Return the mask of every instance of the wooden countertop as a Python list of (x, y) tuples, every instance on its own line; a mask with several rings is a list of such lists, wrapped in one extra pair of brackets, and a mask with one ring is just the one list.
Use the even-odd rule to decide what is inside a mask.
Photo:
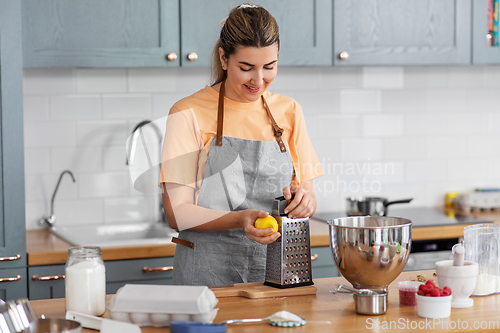
[[(35, 229), (26, 231), (27, 256), (29, 266), (41, 265), (64, 264), (67, 258), (67, 250), (71, 245), (54, 235), (45, 229)], [(102, 255), (104, 260), (117, 260), (136, 259), (160, 257), (173, 256), (175, 252), (175, 244), (171, 244), (102, 248)], [(456, 238), (463, 237), (463, 228), (469, 224), (429, 227), (412, 228), (412, 241), (436, 239)], [(329, 246), (329, 228), (328, 224), (312, 218), (310, 219), (311, 247)], [(496, 223), (500, 223), (500, 212), (496, 211), (482, 212), (469, 213), (472, 215), (481, 217), (491, 219)]]
[[(441, 330), (446, 331), (450, 330), (463, 332), (474, 331), (474, 325), (497, 325), (491, 329), (483, 329), (479, 331), (498, 331), (500, 323), (498, 315), (500, 308), (500, 294), (484, 297), (474, 297), (474, 306), (470, 308), (458, 309), (451, 309), (451, 317), (440, 320), (425, 319), (417, 316), (416, 307), (399, 306), (399, 294), (397, 290), (397, 282), (414, 278), (418, 274), (424, 274), (428, 279), (432, 277), (433, 271), (421, 271), (417, 272), (403, 272), (389, 287), (388, 309), (384, 315), (376, 316), (357, 315), (354, 311), (353, 299), (351, 294), (341, 293), (334, 294), (329, 291), (338, 283), (349, 284), (343, 277), (316, 279), (317, 295), (311, 295), (255, 299), (249, 299), (241, 297), (232, 297), (220, 298), (217, 306), (219, 310), (214, 322), (218, 322), (229, 319), (248, 318), (261, 318), (282, 310), (286, 310), (308, 319), (306, 325), (294, 328), (277, 328), (266, 323), (232, 324), (227, 326), (227, 333), (247, 332), (295, 332), (352, 332), (367, 331), (373, 328), (378, 328), (385, 331), (384, 325), (392, 325), (392, 331), (407, 331), (432, 332)], [(31, 301), (32, 308), (37, 316), (43, 314), (49, 318), (64, 318), (65, 312), (65, 306), (64, 299)], [(141, 333), (169, 332), (168, 328), (143, 327)], [(96, 332), (95, 330), (83, 329), (84, 333)], [(109, 318), (108, 314), (104, 313), (104, 317)]]

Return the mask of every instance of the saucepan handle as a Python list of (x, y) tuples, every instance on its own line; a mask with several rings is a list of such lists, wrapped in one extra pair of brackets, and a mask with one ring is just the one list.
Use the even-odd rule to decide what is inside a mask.
[(408, 203), (409, 203), (414, 199), (412, 198), (408, 199), (404, 199), (392, 201), (384, 202), (384, 207), (386, 207), (393, 204)]

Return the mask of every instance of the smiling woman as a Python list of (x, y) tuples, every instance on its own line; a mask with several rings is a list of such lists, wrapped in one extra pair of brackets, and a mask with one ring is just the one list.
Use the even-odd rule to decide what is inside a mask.
[(175, 254), (174, 271), (174, 283), (212, 286), (261, 281), (265, 279), (266, 245), (280, 238), (280, 233), (272, 228), (257, 228), (255, 220), (269, 216), (275, 197), (284, 196), (289, 202), (285, 212), (296, 218), (309, 217), (315, 212), (316, 204), (313, 187), (313, 179), (324, 174), (308, 136), (300, 104), (288, 97), (267, 91), (277, 74), (279, 45), (279, 29), (276, 21), (267, 10), (259, 6), (241, 5), (232, 10), (221, 29), (219, 40), (214, 48), (212, 72), (213, 84), (175, 103), (168, 116), (163, 151), (160, 182), (164, 190), (163, 201), (167, 219), (172, 227), (180, 231)]

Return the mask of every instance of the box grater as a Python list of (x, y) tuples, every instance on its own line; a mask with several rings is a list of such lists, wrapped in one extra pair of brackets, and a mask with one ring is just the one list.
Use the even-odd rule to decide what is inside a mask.
[(310, 243), (309, 218), (288, 218), (284, 211), (285, 208), (288, 204), (287, 200), (282, 196), (275, 199), (273, 203), (273, 207), (272, 216), (276, 218), (281, 236), (274, 242), (267, 245), (266, 277), (264, 284), (267, 285), (280, 288), (286, 288), (309, 285), (313, 285), (312, 278)]

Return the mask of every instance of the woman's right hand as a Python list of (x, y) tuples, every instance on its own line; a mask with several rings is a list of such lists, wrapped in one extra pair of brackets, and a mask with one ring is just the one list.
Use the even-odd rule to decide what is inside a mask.
[(278, 232), (275, 232), (268, 236), (266, 236), (274, 230), (271, 228), (261, 229), (255, 228), (255, 222), (257, 218), (263, 218), (269, 215), (267, 212), (256, 210), (249, 209), (235, 212), (238, 216), (238, 220), (241, 226), (243, 227), (247, 237), (252, 240), (264, 245), (270, 244), (278, 239), (282, 235)]

